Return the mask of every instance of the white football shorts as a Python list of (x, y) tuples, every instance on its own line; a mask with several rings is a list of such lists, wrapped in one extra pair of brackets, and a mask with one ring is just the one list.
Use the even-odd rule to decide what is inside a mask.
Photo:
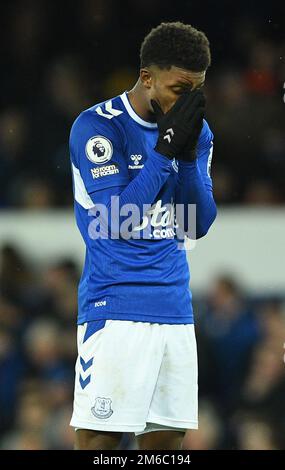
[(78, 326), (78, 356), (75, 367), (76, 371), (73, 414), (70, 425), (78, 429), (118, 432), (133, 432), (137, 435), (152, 431), (163, 430), (177, 430), (198, 429), (198, 417), (197, 352), (194, 324), (186, 324), (176, 325), (114, 320), (96, 320)]

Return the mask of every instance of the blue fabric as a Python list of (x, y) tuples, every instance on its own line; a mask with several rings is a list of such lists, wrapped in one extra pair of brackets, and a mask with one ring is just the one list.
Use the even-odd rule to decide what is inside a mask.
[[(184, 234), (179, 231), (173, 210), (176, 201), (197, 203), (199, 235), (209, 227), (213, 220), (212, 200), (209, 195), (210, 177), (206, 174), (212, 139), (212, 134), (205, 120), (197, 150), (198, 160), (193, 173), (192, 167), (180, 168), (180, 162), (171, 161), (153, 150), (158, 136), (157, 128), (142, 123), (131, 115), (120, 97), (116, 97), (108, 103), (102, 103), (82, 113), (75, 122), (72, 128), (70, 140), (71, 161), (82, 179), (86, 193), (83, 198), (77, 193), (75, 200), (75, 211), (77, 223), (86, 245), (86, 259), (79, 287), (79, 307), (78, 324), (93, 320), (114, 319), (175, 324), (193, 322), (192, 298), (189, 286), (190, 275), (185, 250), (181, 249), (181, 239)], [(129, 212), (138, 207), (131, 239), (126, 240), (124, 230), (120, 231), (122, 221), (127, 223)], [(97, 138), (113, 150), (107, 159), (105, 151), (90, 150), (90, 143), (95, 142)], [(119, 209), (118, 213), (111, 213), (111, 196)], [(94, 207), (88, 210), (84, 205), (87, 196)], [(129, 205), (125, 215), (119, 211)], [(104, 163), (98, 162), (98, 155), (104, 159)], [(104, 237), (96, 238), (98, 230)]]
[(105, 327), (106, 320), (94, 320), (96, 321), (92, 321), (88, 322), (86, 330), (83, 341), (83, 343), (90, 337), (97, 332)]
[[(216, 218), (217, 212), (216, 205), (213, 196), (212, 180), (210, 174), (212, 153), (213, 149), (213, 135), (209, 128), (208, 124), (205, 120), (197, 148), (198, 157), (194, 162), (188, 163), (179, 160), (179, 175), (176, 193), (176, 203), (184, 205), (183, 212), (183, 225), (184, 231), (188, 234), (190, 238), (200, 238), (205, 235)], [(189, 213), (187, 209), (188, 204), (196, 204), (196, 226), (192, 228), (191, 223), (188, 217)], [(179, 216), (178, 221), (180, 222)]]
[[(80, 357), (80, 363), (84, 372), (86, 372), (86, 370), (87, 370), (92, 366), (93, 362), (93, 356), (90, 360), (89, 359), (86, 363), (82, 357)], [(89, 322), (92, 323), (94, 322)]]

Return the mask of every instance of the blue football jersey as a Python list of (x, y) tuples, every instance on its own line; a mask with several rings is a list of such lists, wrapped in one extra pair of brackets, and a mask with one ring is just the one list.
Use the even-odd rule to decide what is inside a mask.
[[(78, 324), (93, 320), (105, 319), (126, 320), (172, 324), (193, 323), (189, 269), (185, 250), (181, 249), (181, 233), (179, 236), (174, 207), (179, 174), (179, 161), (171, 161), (158, 154), (161, 159), (167, 161), (168, 173), (164, 183), (151, 203), (149, 208), (133, 231), (134, 237), (127, 239), (123, 237), (97, 237), (92, 234), (92, 224), (96, 219), (96, 203), (102, 201), (102, 194), (112, 194), (123, 190), (143, 171), (149, 156), (153, 152), (158, 136), (157, 124), (144, 121), (134, 112), (126, 92), (121, 95), (83, 111), (73, 124), (70, 137), (70, 150), (73, 178), (76, 221), (86, 246), (86, 257), (78, 291)], [(210, 173), (213, 135), (205, 119), (197, 148), (197, 160), (205, 186), (211, 190), (212, 184)]]

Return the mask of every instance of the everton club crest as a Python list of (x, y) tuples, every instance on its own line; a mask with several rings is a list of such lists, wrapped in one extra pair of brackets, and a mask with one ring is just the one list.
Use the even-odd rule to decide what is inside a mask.
[(108, 398), (104, 398), (98, 397), (95, 399), (95, 403), (94, 405), (91, 409), (92, 412), (95, 417), (101, 419), (106, 419), (110, 417), (113, 413), (113, 411), (111, 407), (112, 401), (112, 400)]

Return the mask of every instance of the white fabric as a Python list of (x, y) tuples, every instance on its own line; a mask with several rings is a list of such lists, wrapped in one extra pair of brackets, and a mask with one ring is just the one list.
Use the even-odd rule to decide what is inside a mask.
[(88, 194), (79, 170), (80, 169), (76, 168), (74, 164), (72, 162), (72, 166), (74, 185), (74, 197), (77, 202), (85, 209), (90, 209), (94, 207), (94, 204), (92, 200)]
[[(137, 434), (164, 429), (177, 429), (183, 431), (187, 429), (198, 429), (197, 391), (197, 355), (194, 325), (175, 325), (114, 320), (107, 320), (104, 328), (96, 332), (83, 343), (87, 323), (78, 326), (78, 359), (76, 363), (76, 377), (73, 415), (70, 424), (75, 428), (121, 432), (133, 432)], [(93, 358), (93, 364), (84, 373), (80, 359), (80, 355), (87, 364)], [(83, 390), (79, 380), (80, 375), (84, 382), (90, 375), (90, 382)]]
[(130, 104), (127, 96), (127, 92), (124, 92), (120, 97), (127, 111), (131, 118), (139, 124), (145, 127), (150, 128), (157, 128), (157, 123), (152, 123), (144, 120), (139, 116), (136, 113)]

